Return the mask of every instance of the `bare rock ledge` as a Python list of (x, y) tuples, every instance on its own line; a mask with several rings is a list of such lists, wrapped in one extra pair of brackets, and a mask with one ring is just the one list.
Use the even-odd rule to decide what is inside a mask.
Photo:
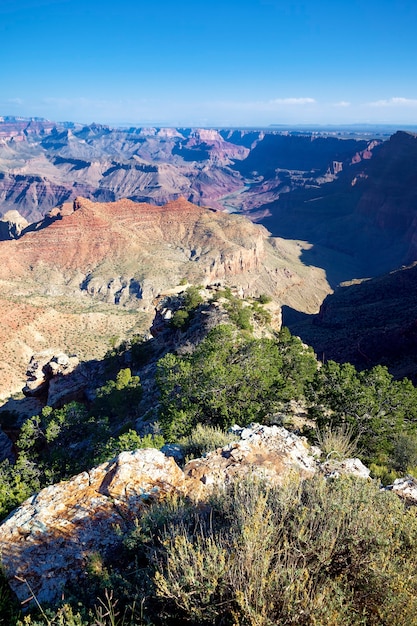
[[(50, 486), (28, 499), (0, 525), (0, 550), (3, 569), (10, 585), (22, 603), (31, 603), (34, 593), (41, 604), (53, 603), (60, 599), (67, 584), (81, 581), (89, 555), (97, 550), (101, 553), (117, 548), (120, 541), (120, 532), (130, 528), (149, 500), (173, 493), (186, 495), (196, 500), (202, 498), (216, 485), (221, 485), (250, 473), (265, 476), (272, 484), (278, 484), (292, 474), (307, 478), (324, 470), (318, 460), (319, 450), (310, 446), (304, 438), (298, 437), (281, 427), (254, 426), (245, 429), (235, 428), (236, 442), (210, 453), (204, 458), (190, 461), (182, 471), (173, 459), (154, 449), (148, 449), (122, 453), (111, 461), (76, 476), (68, 481)], [(368, 477), (369, 471), (356, 459), (350, 466), (340, 467), (338, 471)]]

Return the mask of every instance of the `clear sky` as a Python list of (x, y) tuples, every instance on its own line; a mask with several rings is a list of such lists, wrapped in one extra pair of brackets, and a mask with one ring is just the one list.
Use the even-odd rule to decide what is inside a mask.
[(278, 124), (378, 123), (417, 124), (417, 0), (210, 0), (0, 0), (0, 115), (40, 116), (59, 121), (200, 126), (242, 126)]

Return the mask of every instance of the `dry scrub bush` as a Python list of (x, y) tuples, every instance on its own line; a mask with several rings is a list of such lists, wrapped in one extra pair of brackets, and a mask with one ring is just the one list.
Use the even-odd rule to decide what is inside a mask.
[(271, 488), (254, 479), (237, 483), (214, 500), (210, 525), (197, 524), (194, 535), (189, 526), (183, 535), (180, 527), (170, 528), (165, 537), (165, 558), (158, 561), (155, 579), (158, 596), (166, 602), (167, 615), (180, 616), (194, 624), (210, 624), (231, 623), (250, 626), (286, 626), (291, 624), (325, 626), (377, 626), (385, 624), (400, 626), (417, 624), (417, 519), (414, 511), (404, 509), (403, 504), (393, 494), (380, 492), (376, 485), (362, 480), (343, 478), (333, 482), (326, 482), (320, 477), (299, 484), (292, 482), (281, 488)]
[(217, 600), (222, 594), (221, 588), (224, 583), (227, 555), (225, 549), (216, 543), (213, 537), (198, 536), (192, 540), (186, 534), (173, 537), (170, 543), (170, 551), (164, 573), (157, 571), (155, 575), (156, 595), (172, 602), (194, 622), (199, 623), (210, 621), (218, 616), (219, 608)]
[(202, 424), (198, 424), (190, 435), (181, 438), (177, 441), (181, 446), (185, 458), (198, 458), (205, 455), (209, 452), (225, 446), (233, 441), (236, 441), (236, 435), (225, 432), (218, 427)]
[[(173, 625), (179, 624), (229, 626), (417, 626), (417, 518), (415, 508), (407, 509), (399, 498), (390, 492), (381, 492), (375, 483), (350, 477), (326, 481), (320, 476), (304, 481), (292, 477), (281, 487), (271, 487), (254, 475), (226, 487), (211, 497), (208, 502), (196, 504), (180, 497), (154, 504), (138, 521), (137, 528), (126, 543), (133, 563), (123, 562), (113, 583), (114, 594), (110, 590), (94, 611), (79, 613), (63, 608), (46, 620), (24, 622), (36, 626), (136, 626), (140, 624)], [(131, 595), (122, 599), (120, 588), (123, 584), (131, 590)], [(133, 610), (134, 599), (144, 612), (137, 617)], [(144, 576), (152, 583), (141, 596)]]

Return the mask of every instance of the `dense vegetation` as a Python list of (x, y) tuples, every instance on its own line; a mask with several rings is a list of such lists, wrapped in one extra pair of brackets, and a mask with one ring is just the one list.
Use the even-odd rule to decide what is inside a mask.
[[(272, 488), (251, 478), (197, 506), (183, 499), (154, 504), (122, 540), (123, 548), (117, 558), (92, 554), (88, 570), (89, 588), (76, 591), (73, 604), (24, 616), (25, 625), (93, 626), (148, 624), (196, 624), (265, 626), (294, 624), (364, 626), (417, 624), (417, 519), (413, 509), (407, 510), (393, 494), (381, 492), (378, 484), (351, 479), (327, 481), (318, 478), (303, 482), (292, 481), (280, 488)], [(386, 483), (407, 472), (417, 474), (417, 389), (407, 380), (395, 381), (384, 366), (358, 373), (351, 364), (317, 363), (312, 350), (283, 328), (279, 333), (253, 334), (253, 327), (264, 327), (269, 321), (264, 299), (244, 305), (229, 293), (225, 293), (230, 322), (214, 327), (192, 352), (165, 354), (156, 364), (153, 402), (157, 401), (161, 435), (139, 435), (136, 428), (142, 417), (144, 394), (139, 376), (124, 366), (96, 391), (96, 399), (87, 406), (75, 402), (58, 409), (47, 408), (24, 423), (17, 443), (18, 455), (15, 466), (6, 461), (0, 464), (0, 517), (4, 516), (32, 492), (113, 457), (122, 450), (163, 445), (164, 441), (180, 443), (184, 454), (198, 456), (230, 440), (225, 431), (236, 422), (243, 426), (253, 422), (292, 424), (291, 401), (306, 411), (305, 425), (296, 427), (324, 449), (328, 457), (357, 450), (362, 459), (370, 465), (374, 476)], [(197, 289), (189, 289), (177, 310), (187, 314), (172, 318), (173, 333), (184, 333), (202, 303)], [(0, 624), (22, 624), (6, 587), (0, 587)], [(130, 348), (137, 372), (154, 357), (152, 342), (136, 340)], [(114, 364), (121, 353), (114, 352)]]
[(163, 436), (150, 436), (140, 437), (132, 427), (133, 423), (130, 419), (135, 413), (137, 404), (142, 394), (139, 378), (132, 375), (130, 369), (126, 368), (118, 373), (115, 380), (110, 380), (102, 387), (97, 390), (97, 397), (89, 409), (82, 404), (73, 402), (60, 409), (44, 408), (40, 415), (35, 415), (23, 424), (17, 443), (18, 455), (16, 463), (12, 465), (7, 461), (0, 462), (0, 516), (3, 517), (32, 493), (47, 485), (69, 477), (111, 458), (120, 452), (137, 448), (154, 447), (160, 448), (164, 442)]
[(281, 333), (274, 339), (256, 339), (238, 331), (230, 325), (221, 325), (211, 331), (191, 355), (180, 357), (169, 353), (159, 361), (157, 378), (161, 392), (161, 422), (165, 435), (171, 440), (190, 433), (198, 423), (213, 425), (226, 429), (235, 423), (245, 425), (255, 421), (264, 421), (286, 400), (302, 396), (302, 381), (311, 380), (316, 368), (316, 363), (312, 352), (304, 349), (300, 341), (285, 332)]

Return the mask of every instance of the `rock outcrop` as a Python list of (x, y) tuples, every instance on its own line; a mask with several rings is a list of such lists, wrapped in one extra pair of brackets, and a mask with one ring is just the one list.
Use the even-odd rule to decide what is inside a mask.
[(34, 397), (43, 398), (45, 403), (50, 406), (57, 407), (74, 400), (78, 400), (82, 398), (86, 384), (84, 378), (83, 373), (78, 369), (80, 364), (79, 359), (75, 356), (69, 356), (64, 353), (49, 349), (33, 355), (30, 361), (27, 372), (27, 380), (22, 392), (29, 397)]
[[(237, 441), (209, 454), (204, 458), (189, 462), (182, 471), (172, 458), (166, 457), (162, 452), (152, 449), (124, 452), (109, 462), (82, 473), (68, 481), (48, 487), (30, 498), (5, 520), (0, 527), (0, 553), (5, 575), (21, 602), (31, 602), (34, 593), (40, 603), (52, 603), (60, 599), (67, 583), (80, 583), (90, 555), (97, 551), (104, 554), (120, 545), (120, 534), (133, 526), (135, 518), (140, 515), (149, 500), (176, 493), (199, 499), (210, 493), (215, 485), (221, 486), (249, 473), (254, 473), (278, 484), (292, 475), (306, 478), (322, 470), (318, 457), (319, 450), (308, 445), (306, 440), (290, 433), (285, 428), (254, 425), (250, 428), (235, 428)], [(361, 477), (368, 475), (357, 461), (354, 473), (359, 469)], [(343, 471), (352, 472), (346, 465)]]
[(27, 228), (29, 224), (27, 220), (23, 217), (20, 214), (17, 210), (8, 210), (0, 220), (0, 241), (12, 239), (17, 239), (21, 234), (23, 230)]
[(311, 448), (305, 439), (291, 433), (284, 428), (275, 426), (269, 427), (255, 425), (248, 428), (235, 427), (233, 430), (238, 440), (222, 449), (209, 453), (203, 458), (190, 461), (184, 468), (184, 472), (187, 478), (192, 479), (191, 488), (200, 497), (215, 486), (249, 474), (255, 474), (266, 479), (273, 484), (278, 484), (287, 478), (290, 473), (296, 473), (303, 478), (311, 477), (319, 468), (318, 459), (321, 451), (317, 448)]
[(73, 356), (71, 357), (63, 353), (57, 353), (53, 350), (47, 350), (33, 355), (30, 361), (27, 372), (27, 382), (24, 391), (25, 395), (31, 396), (35, 396), (44, 392), (48, 385), (50, 380), (55, 376), (60, 375), (65, 375), (71, 373), (79, 363), (78, 358)]
[(405, 500), (408, 504), (412, 505), (417, 506), (417, 479), (412, 476), (406, 476), (396, 479), (387, 489), (392, 491), (398, 495), (401, 499)]
[(115, 460), (83, 473), (69, 481), (48, 487), (29, 499), (0, 526), (0, 547), (2, 562), (13, 589), (21, 602), (31, 598), (33, 590), (40, 604), (54, 602), (60, 597), (66, 583), (77, 579), (87, 563), (90, 554), (96, 551), (104, 552), (120, 543), (120, 537), (117, 528), (126, 530), (143, 508), (148, 499), (175, 491), (184, 492), (184, 475), (172, 459), (155, 450), (141, 450), (120, 454)]

